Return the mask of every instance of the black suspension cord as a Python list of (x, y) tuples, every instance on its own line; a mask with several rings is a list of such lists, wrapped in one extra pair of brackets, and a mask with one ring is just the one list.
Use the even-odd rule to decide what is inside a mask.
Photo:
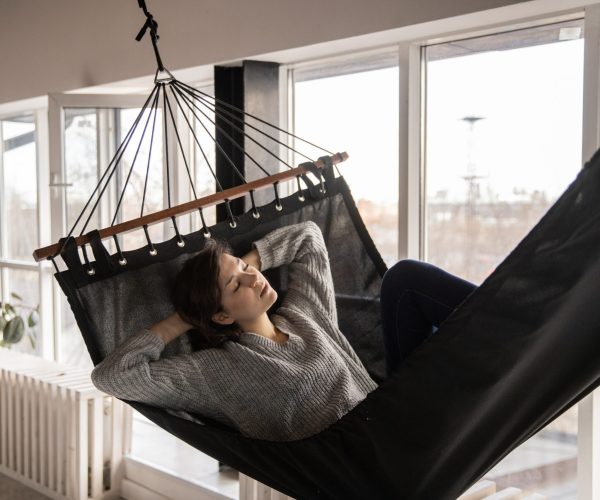
[[(188, 176), (195, 201), (198, 199), (194, 183), (181, 139), (177, 125), (166, 90), (163, 83), (163, 107), (165, 143), (168, 144), (167, 133), (168, 128), (167, 123), (167, 110), (168, 110), (179, 147)], [(202, 221), (205, 236), (209, 238), (210, 234), (205, 221), (202, 207), (197, 207)], [(181, 240), (174, 215), (172, 217), (173, 222), (179, 240)], [(168, 146), (166, 149), (167, 154), (166, 157), (169, 163), (168, 150)], [(201, 149), (203, 156), (205, 152)]]
[[(195, 199), (197, 199), (197, 195), (188, 162), (185, 153), (183, 145), (181, 140), (176, 122), (166, 90), (163, 94), (165, 104), (164, 105), (165, 110), (164, 114), (167, 115), (166, 110), (168, 109), (176, 136), (181, 154), (183, 159), (194, 196)], [(165, 134), (166, 136), (167, 124), (165, 120)], [(201, 150), (203, 155), (205, 151)], [(218, 179), (215, 180), (218, 182)]]
[[(226, 132), (211, 119), (200, 109), (191, 101), (189, 97), (182, 93), (179, 89), (175, 88), (175, 92), (183, 99), (192, 113), (207, 132), (210, 136), (210, 134), (200, 119), (195, 113), (192, 108), (193, 107), (199, 111), (206, 118), (214, 125), (217, 130), (222, 132), (225, 137), (229, 138), (229, 142), (244, 154), (253, 162), (255, 163), (257, 167), (263, 171), (267, 176), (270, 175), (268, 171), (263, 168), (252, 156), (248, 153)], [(216, 138), (212, 140), (216, 140)]]
[[(152, 110), (156, 108), (158, 100), (159, 92), (156, 92), (155, 97), (150, 110), (143, 130), (131, 165), (124, 185), (119, 198), (113, 219), (111, 223), (111, 228), (115, 223), (119, 210), (121, 204), (123, 199), (126, 188), (130, 178), (142, 144), (147, 128), (150, 119), (152, 115)], [(156, 84), (156, 88), (160, 87)]]
[(164, 156), (166, 164), (167, 170), (167, 186), (168, 204), (169, 208), (171, 207), (170, 188), (170, 162), (168, 144), (167, 124), (166, 95), (166, 91), (165, 84), (162, 82), (161, 87), (163, 94), (163, 112), (164, 134), (164, 147), (165, 151)]
[[(189, 120), (175, 92), (173, 92), (173, 87), (171, 86), (172, 94), (195, 140), (195, 141), (203, 155), (205, 160), (222, 192), (223, 189), (216, 175), (213, 171), (196, 135), (195, 131), (192, 124), (190, 124)], [(199, 120), (202, 125), (220, 151), (233, 168), (241, 177), (245, 184), (247, 181), (235, 165), (229, 156), (225, 152), (221, 146), (210, 134), (202, 122)], [(226, 199), (224, 200), (230, 221), (230, 227), (236, 227), (237, 223), (235, 221), (230, 205), (230, 200)], [(207, 228), (201, 208), (199, 209), (205, 231), (205, 236), (210, 234)], [(174, 125), (176, 129), (175, 122)]]
[[(158, 102), (162, 86), (160, 86), (158, 92), (156, 96), (156, 106), (154, 109), (154, 115), (152, 129), (150, 137), (150, 143), (148, 153), (148, 157), (147, 168), (144, 183), (143, 195), (142, 200), (141, 206), (140, 217), (144, 216), (143, 215), (143, 210), (145, 202), (146, 193), (149, 174), (149, 170), (151, 161), (154, 137), (155, 128), (158, 111)], [(168, 181), (169, 172), (168, 169), (168, 161), (167, 163), (167, 183)], [(170, 192), (169, 195), (169, 208), (170, 206)], [(133, 169), (133, 163), (132, 166)]]
[(111, 172), (104, 186), (100, 192), (79, 236), (83, 234), (98, 204), (112, 177), (116, 171), (117, 166), (120, 161), (143, 114), (157, 89), (155, 86), (143, 105), (131, 126), (124, 139), (119, 146), (107, 168), (101, 177), (99, 181), (66, 237), (60, 249), (55, 255), (61, 254), (65, 247), (68, 239), (71, 235), (84, 213), (107, 174)]
[[(174, 78), (170, 83), (174, 86), (190, 95), (192, 99), (205, 106), (208, 110), (213, 112), (222, 119), (255, 143), (290, 169), (294, 168), (248, 134), (240, 127), (235, 125), (232, 121), (224, 117), (224, 113), (233, 118), (239, 122), (243, 123), (245, 127), (249, 127), (253, 129), (291, 151), (314, 163), (314, 159), (309, 157), (291, 146), (278, 140), (264, 131), (252, 125), (232, 112), (222, 109), (218, 112), (214, 104), (201, 95), (205, 95), (224, 105), (245, 115), (249, 115), (259, 121), (285, 133), (329, 154), (334, 156), (334, 153), (311, 142), (297, 136), (238, 108), (188, 85)], [(341, 176), (337, 165), (333, 165), (337, 172)], [(215, 122), (207, 117), (212, 123), (216, 126)], [(195, 104), (195, 108), (202, 112)]]
[[(173, 83), (177, 88), (182, 90), (191, 96), (195, 100), (206, 107), (210, 111), (222, 119), (259, 145), (264, 148), (261, 144), (254, 140), (250, 135), (246, 134), (240, 126), (234, 124), (223, 115), (225, 114), (244, 124), (244, 127), (248, 127), (253, 129), (270, 139), (310, 161), (314, 162), (314, 160), (265, 132), (245, 121), (241, 118), (233, 113), (225, 110), (221, 110), (217, 111), (216, 104), (209, 102), (204, 98), (196, 95), (191, 91), (185, 85), (178, 81), (174, 81)], [(287, 166), (291, 169), (294, 168), (282, 159), (276, 157), (279, 161)], [(238, 111), (242, 112), (242, 109), (233, 107)], [(271, 151), (267, 150), (271, 155), (275, 155)]]
[(136, 37), (137, 42), (141, 40), (149, 28), (150, 32), (150, 35), (159, 71), (165, 71), (158, 49), (158, 44), (159, 36), (157, 33), (158, 23), (154, 19), (152, 15), (147, 9), (145, 2), (145, 0), (138, 0), (138, 5), (143, 11), (146, 17), (146, 21)]
[[(176, 97), (174, 93), (173, 95), (180, 110), (193, 136), (195, 141), (203, 156), (220, 190), (222, 191), (224, 190), (210, 164), (198, 139), (195, 131), (192, 124), (190, 123), (188, 118), (185, 113), (180, 103)], [(230, 162), (232, 161), (226, 156)]]
[[(223, 148), (210, 133), (202, 123), (193, 112), (193, 109), (192, 112), (205, 129), (223, 156), (239, 176), (244, 183), (247, 183), (247, 181), (241, 172), (237, 168), (234, 162), (224, 150)], [(189, 122), (184, 110), (177, 96), (177, 93), (173, 92), (173, 96), (177, 103), (193, 133), (197, 143), (200, 146), (192, 126)], [(170, 89), (173, 90), (173, 88)]]
[[(48, 257), (59, 271), (53, 257), (62, 253), (68, 240), (108, 173), (108, 178), (101, 190), (81, 231), (80, 236), (84, 234), (86, 228), (119, 164), (144, 113), (148, 108), (148, 103), (153, 100), (125, 183), (120, 196), (111, 226), (114, 224), (153, 111), (154, 115), (141, 210), (142, 216), (145, 199), (160, 92), (163, 91), (163, 103), (166, 103), (164, 120), (165, 145), (167, 149), (167, 121), (166, 112), (168, 108), (195, 198), (197, 196), (190, 172), (165, 86), (167, 80), (173, 95), (220, 190), (223, 190), (202, 148), (179, 100), (181, 98), (208, 134), (229, 163), (246, 184), (245, 178), (196, 114), (193, 107), (201, 113), (237, 147), (243, 151), (266, 175), (270, 174), (197, 106), (194, 101), (203, 104), (217, 116), (242, 133), (290, 169), (294, 168), (266, 148), (224, 116), (226, 114), (312, 162), (312, 159), (247, 122), (235, 114), (225, 110), (216, 111), (216, 105), (206, 99), (207, 97), (234, 111), (253, 118), (262, 123), (327, 153), (333, 155), (334, 153), (224, 101), (177, 80), (164, 66), (158, 50), (159, 36), (157, 32), (158, 24), (146, 7), (145, 0), (138, 0), (138, 4), (147, 18), (135, 39), (139, 42), (149, 29), (158, 68), (155, 78), (155, 86), (143, 105), (112, 159), (66, 237), (60, 249), (56, 254)], [(171, 208), (169, 177), (169, 162), (167, 157), (168, 204)], [(171, 78), (165, 80), (158, 80), (158, 72), (166, 71)], [(229, 200), (225, 200), (228, 211), (230, 211)], [(205, 225), (201, 207), (200, 214)], [(231, 212), (230, 219), (234, 221)], [(275, 191), (277, 197), (277, 185)]]
[[(230, 125), (237, 131), (242, 133), (246, 137), (251, 140), (280, 162), (290, 169), (294, 168), (271, 151), (252, 137), (241, 128), (230, 120), (224, 117), (223, 113), (219, 112), (214, 108), (209, 107), (210, 103), (207, 103), (200, 99), (192, 95), (192, 97), (187, 97), (187, 100), (192, 102), (192, 98), (206, 107), (210, 111)], [(209, 117), (193, 103), (193, 106), (205, 116), (218, 130), (222, 131), (222, 128), (217, 126), (215, 122)], [(273, 140), (277, 140), (271, 136), (249, 124), (244, 124), (257, 130), (264, 135)], [(186, 89), (177, 87), (177, 83), (175, 81), (174, 84), (178, 90), (182, 90), (188, 94), (192, 94)], [(297, 153), (311, 161), (315, 161), (298, 152)], [(259, 165), (259, 167), (268, 175), (270, 174)], [(236, 116), (236, 119), (243, 121), (244, 120)], [(229, 116), (233, 113), (226, 112)]]
[[(183, 82), (177, 80), (176, 83), (185, 87), (192, 92), (203, 95), (218, 102), (231, 109), (235, 110), (253, 118), (264, 124), (272, 127), (276, 129), (281, 132), (300, 140), (316, 148), (328, 153), (330, 155), (334, 155), (334, 153), (311, 142), (299, 137), (292, 133), (262, 119), (256, 116), (226, 102), (199, 90)], [(282, 144), (286, 147), (290, 147), (284, 144)]]
[[(193, 136), (195, 141), (203, 156), (205, 161), (209, 168), (221, 193), (224, 190), (215, 173), (210, 165), (210, 163), (197, 137), (194, 129), (183, 109), (171, 87), (171, 90), (179, 108), (180, 109)], [(166, 101), (177, 138), (184, 161), (194, 196), (194, 199), (198, 199), (191, 173), (185, 155), (179, 134), (176, 122), (167, 93), (165, 88)], [(210, 237), (210, 231), (209, 231), (205, 221), (202, 207), (198, 207), (198, 209), (202, 222), (205, 237)], [(234, 222), (229, 200), (225, 199), (226, 206), (231, 222)], [(175, 220), (173, 216), (173, 221), (175, 224)]]

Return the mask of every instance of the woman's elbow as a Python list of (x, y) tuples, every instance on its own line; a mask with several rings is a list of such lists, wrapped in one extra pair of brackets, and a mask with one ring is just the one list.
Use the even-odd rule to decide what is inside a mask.
[(109, 383), (110, 377), (107, 370), (100, 364), (95, 367), (92, 371), (90, 376), (93, 384), (96, 388), (110, 395), (114, 395), (111, 389), (111, 384)]

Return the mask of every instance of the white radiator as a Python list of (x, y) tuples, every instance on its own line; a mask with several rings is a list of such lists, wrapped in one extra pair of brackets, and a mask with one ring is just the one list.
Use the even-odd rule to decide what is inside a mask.
[(71, 368), (30, 355), (0, 348), (0, 472), (52, 498), (59, 499), (99, 499), (118, 498), (124, 467), (123, 456), (131, 451), (131, 427), (132, 407), (97, 390), (90, 381), (90, 369)]

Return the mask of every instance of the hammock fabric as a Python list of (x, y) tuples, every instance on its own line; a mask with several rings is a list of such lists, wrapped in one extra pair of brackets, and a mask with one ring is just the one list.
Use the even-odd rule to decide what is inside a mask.
[[(308, 181), (304, 202), (295, 194), (282, 198), (283, 211), (275, 209), (276, 200), (260, 208), (263, 217), (255, 219), (249, 211), (240, 216), (235, 229), (225, 220), (209, 228), (213, 236), (229, 240), (238, 256), (249, 250), (252, 242), (277, 227), (309, 219), (320, 225), (329, 251), (341, 329), (379, 387), (341, 419), (314, 436), (291, 442), (274, 442), (246, 438), (233, 429), (199, 415), (159, 408), (133, 401), (126, 402), (167, 431), (205, 453), (294, 498), (356, 498), (455, 499), (509, 453), (598, 386), (600, 378), (600, 230), (600, 149), (527, 235), (470, 296), (385, 380), (379, 293), (386, 266), (361, 220), (345, 178), (334, 175), (330, 165), (325, 170), (325, 194)], [(148, 247), (124, 252), (128, 265), (118, 265), (118, 255), (109, 255), (95, 230), (86, 234), (92, 239), (95, 275), (87, 274), (72, 236), (61, 240), (65, 245), (61, 255), (68, 269), (54, 274), (71, 306), (94, 364), (98, 364), (114, 347), (144, 324), (156, 323), (174, 311), (166, 295), (176, 273), (188, 255), (201, 249), (206, 239), (202, 230), (185, 235), (186, 247), (178, 247), (176, 238), (156, 244), (157, 255), (149, 255)], [(195, 346), (188, 332), (166, 346), (165, 357), (192, 351)], [(264, 272), (282, 298), (286, 289), (286, 266)]]

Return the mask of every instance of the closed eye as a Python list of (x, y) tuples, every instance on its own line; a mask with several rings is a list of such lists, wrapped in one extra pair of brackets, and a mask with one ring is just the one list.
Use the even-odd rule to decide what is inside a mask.
[[(238, 282), (236, 287), (234, 291), (235, 292), (239, 289), (240, 285), (240, 283)], [(249, 264), (245, 264), (247, 265), (242, 269), (246, 270), (249, 266)]]

